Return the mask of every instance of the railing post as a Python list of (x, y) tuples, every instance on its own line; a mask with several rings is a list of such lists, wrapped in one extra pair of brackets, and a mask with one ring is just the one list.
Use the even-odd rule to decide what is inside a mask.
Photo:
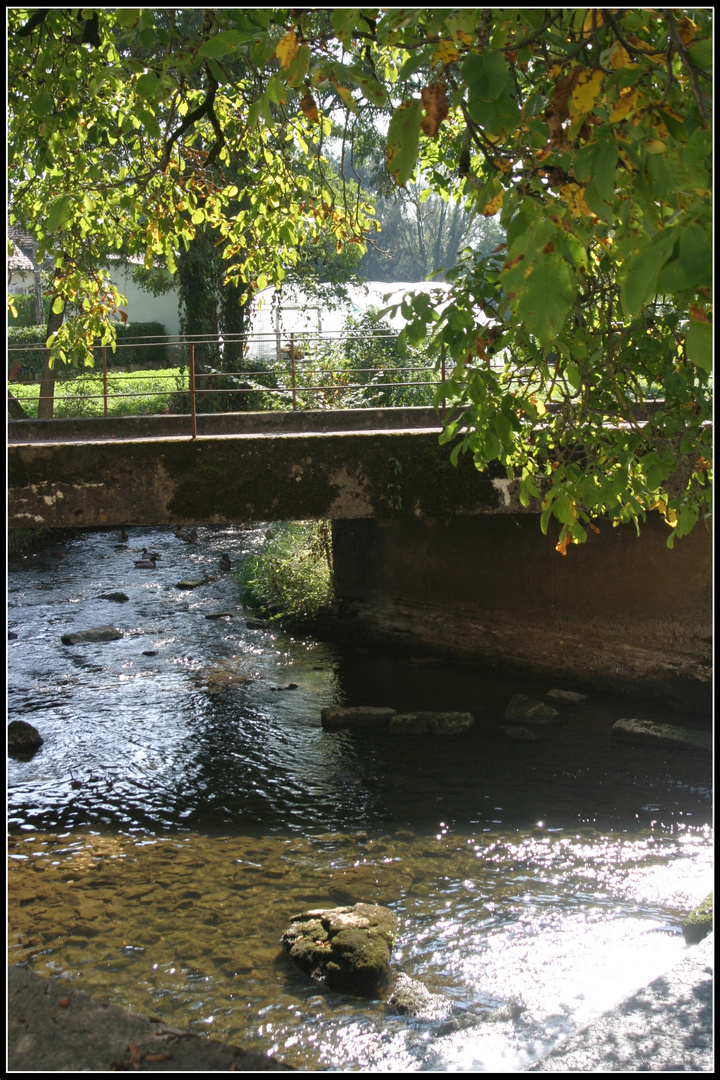
[(189, 380), (190, 396), (191, 418), (191, 425), (192, 439), (197, 439), (197, 433), (196, 406), (195, 381), (194, 344), (194, 342), (189, 344)]
[[(444, 387), (445, 379), (445, 343), (443, 342), (441, 349), (441, 378), (442, 384)], [(446, 400), (443, 394), (441, 410), (441, 417), (444, 427), (446, 412)]]
[(296, 411), (296, 381), (295, 360), (294, 337), (294, 333), (291, 333), (290, 338), (290, 349), (291, 369), (292, 393), (293, 411)]
[(106, 418), (108, 414), (107, 389), (107, 376), (106, 353), (106, 346), (102, 346), (102, 360), (103, 382), (104, 413)]

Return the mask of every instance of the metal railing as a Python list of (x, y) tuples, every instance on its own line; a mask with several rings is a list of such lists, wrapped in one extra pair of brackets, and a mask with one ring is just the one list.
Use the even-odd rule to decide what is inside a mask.
[[(408, 405), (431, 405), (438, 386), (445, 381), (444, 349), (436, 367), (431, 363), (403, 363), (398, 348), (399, 333), (365, 330), (276, 334), (182, 335), (122, 340), (111, 355), (107, 346), (94, 347), (100, 361), (99, 370), (94, 367), (57, 369), (56, 388), (75, 384), (76, 390), (70, 395), (53, 394), (56, 407), (72, 403), (74, 416), (79, 403), (102, 399), (104, 417), (109, 415), (108, 402), (152, 396), (158, 403), (155, 413), (168, 413), (168, 403), (178, 404), (180, 414), (189, 413), (192, 437), (196, 439), (198, 412), (229, 411), (236, 401), (240, 409), (252, 402), (253, 411), (271, 411), (284, 405), (287, 409), (388, 407)], [(167, 368), (173, 371), (176, 388), (115, 390), (109, 382), (114, 375), (126, 375), (122, 360), (123, 350), (164, 350)], [(23, 353), (45, 353), (43, 343), (9, 346), (9, 384), (20, 367), (18, 356)], [(132, 374), (133, 382), (157, 383), (158, 375), (146, 371)], [(14, 397), (19, 404), (39, 402), (37, 394), (16, 393)], [(227, 352), (238, 354), (237, 370), (227, 370)], [(41, 382), (39, 373), (22, 379), (24, 385)], [(88, 377), (96, 383), (101, 374), (103, 387), (87, 386)], [(148, 365), (157, 368), (159, 362), (147, 360)], [(270, 349), (276, 354), (270, 362), (267, 358)], [(154, 414), (147, 407), (142, 415)]]

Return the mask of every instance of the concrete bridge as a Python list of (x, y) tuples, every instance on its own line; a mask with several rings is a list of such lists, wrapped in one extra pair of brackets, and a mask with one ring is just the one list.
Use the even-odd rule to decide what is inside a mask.
[(197, 416), (197, 438), (191, 438), (188, 417), (147, 417), (9, 422), (8, 491), (10, 527), (99, 527), (117, 525), (205, 524), (250, 521), (375, 518), (381, 520), (521, 511), (518, 501), (511, 498), (503, 471), (494, 479), (478, 472), (467, 456), (454, 468), (447, 448), (438, 445), (440, 426), (437, 414), (429, 408), (224, 414)]
[(702, 525), (668, 551), (666, 526), (658, 514), (651, 515), (638, 538), (634, 528), (601, 521), (584, 546), (570, 547), (564, 559), (556, 552), (557, 526), (541, 534), (538, 505), (523, 508), (503, 471), (480, 474), (465, 454), (453, 468), (447, 447), (438, 445), (439, 417), (429, 408), (197, 416), (197, 438), (192, 438), (188, 417), (134, 417), (100, 420), (9, 422), (8, 487), (9, 527), (89, 527), (231, 523), (275, 520), (332, 519), (335, 587), (338, 611), (360, 636), (562, 680), (573, 686), (598, 684), (653, 694), (710, 709), (712, 660), (712, 536)]

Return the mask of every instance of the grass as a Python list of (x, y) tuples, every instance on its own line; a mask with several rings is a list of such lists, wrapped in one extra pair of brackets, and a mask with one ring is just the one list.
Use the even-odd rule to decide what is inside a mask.
[(262, 615), (288, 623), (310, 620), (316, 617), (320, 610), (330, 604), (333, 598), (331, 534), (329, 522), (281, 522), (274, 526), (271, 535), (258, 554), (246, 559), (238, 577), (245, 600)]
[[(107, 375), (108, 416), (146, 415), (187, 411), (185, 397), (188, 391), (188, 375), (178, 368), (127, 373), (113, 372)], [(54, 404), (54, 416), (59, 418), (104, 417), (103, 380), (101, 371), (68, 379), (58, 379), (55, 385)], [(9, 384), (10, 392), (18, 398), (30, 418), (36, 418), (40, 388), (39, 383), (29, 384)]]

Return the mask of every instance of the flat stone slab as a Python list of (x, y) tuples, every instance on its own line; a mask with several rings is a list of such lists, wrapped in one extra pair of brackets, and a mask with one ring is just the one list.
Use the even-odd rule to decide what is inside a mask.
[(64, 645), (71, 645), (86, 642), (103, 642), (117, 640), (123, 638), (123, 632), (114, 627), (109, 625), (104, 625), (83, 631), (74, 632), (62, 635), (61, 640)]
[(8, 967), (8, 1070), (20, 1073), (143, 1071), (191, 1072), (224, 1071), (294, 1071), (291, 1067), (265, 1055), (185, 1032), (155, 1019), (140, 1017), (77, 989), (67, 979), (46, 979), (23, 967)]
[(321, 713), (321, 722), (324, 729), (331, 730), (359, 727), (387, 727), (395, 713), (395, 709), (383, 707), (325, 707)]
[(648, 720), (631, 718), (618, 720), (613, 726), (612, 732), (614, 736), (625, 741), (641, 743), (647, 745), (670, 746), (698, 752), (712, 752), (712, 733), (708, 731), (701, 731)]
[(596, 1072), (714, 1072), (713, 1049), (713, 934), (692, 947), (677, 965), (597, 1020), (565, 1039), (541, 1060), (526, 1071), (591, 1073)]
[(579, 703), (587, 700), (587, 695), (582, 693), (557, 688), (553, 688), (546, 693), (546, 697), (551, 700), (569, 703)]
[(389, 730), (392, 734), (448, 735), (460, 734), (470, 729), (474, 723), (474, 714), (463, 712), (409, 712), (407, 713), (397, 713), (390, 719)]
[(556, 709), (546, 703), (520, 693), (513, 695), (507, 707), (503, 718), (505, 722), (510, 723), (541, 725), (554, 724), (562, 721), (562, 716)]

